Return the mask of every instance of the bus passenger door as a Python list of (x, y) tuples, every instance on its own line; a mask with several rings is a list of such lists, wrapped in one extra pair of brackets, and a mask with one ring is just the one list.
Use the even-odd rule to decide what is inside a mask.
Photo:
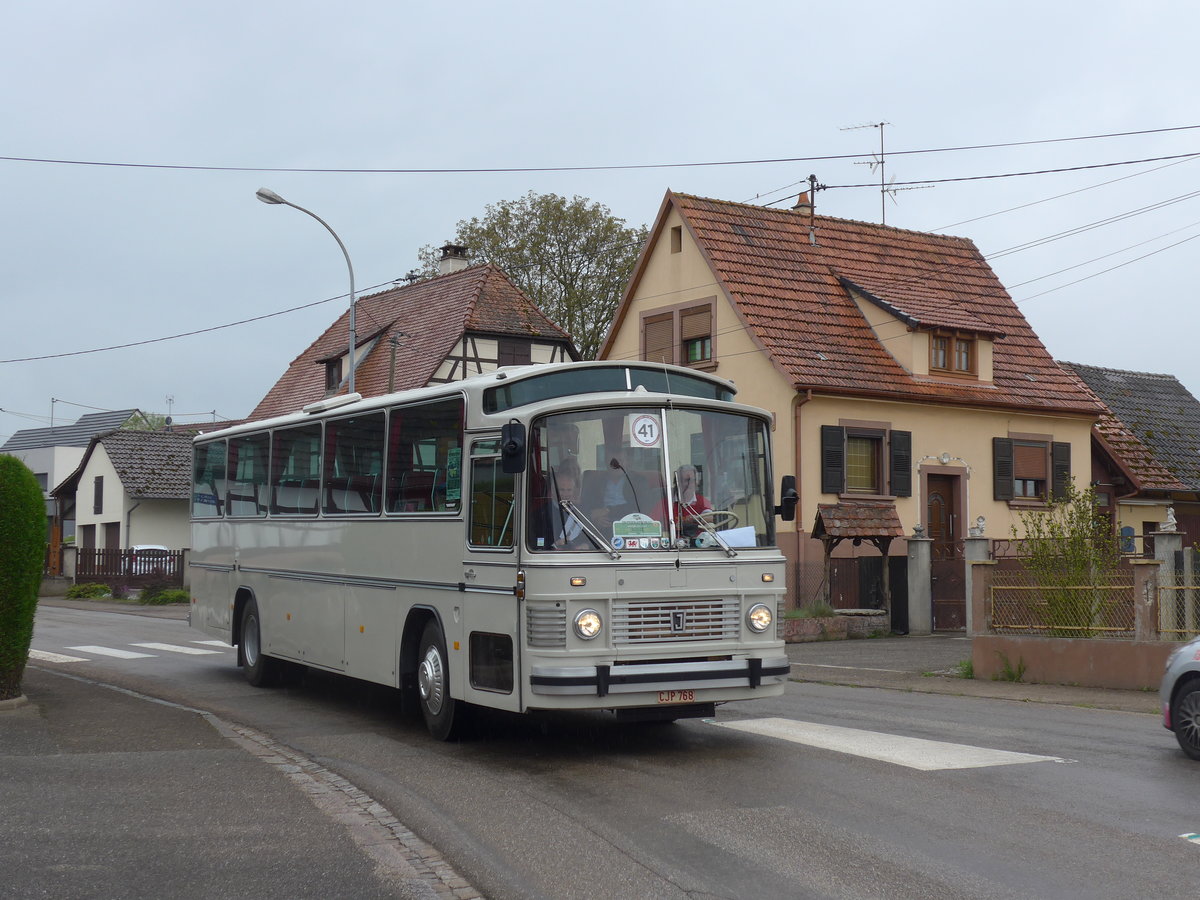
[(459, 674), (466, 701), (485, 706), (516, 711), (521, 710), (520, 681), (518, 677), (519, 635), (519, 608), (515, 591), (517, 564), (517, 476), (502, 471), (498, 439), (476, 440), (471, 445), (467, 503), (467, 543), (462, 575), (461, 612), (461, 638), (446, 636), (452, 660), (460, 651), (462, 664), (454, 667)]

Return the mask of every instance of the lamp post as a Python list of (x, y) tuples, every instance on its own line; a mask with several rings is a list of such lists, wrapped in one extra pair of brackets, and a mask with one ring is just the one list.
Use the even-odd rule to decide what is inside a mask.
[(321, 218), (309, 210), (288, 201), (270, 189), (260, 187), (255, 196), (264, 203), (275, 205), (286, 205), (306, 214), (318, 221), (335, 239), (345, 258), (349, 273), (350, 284), (349, 307), (349, 346), (348, 363), (349, 367), (348, 392), (355, 393), (355, 359), (356, 339), (355, 294), (354, 274), (350, 258), (345, 246), (335, 231)]

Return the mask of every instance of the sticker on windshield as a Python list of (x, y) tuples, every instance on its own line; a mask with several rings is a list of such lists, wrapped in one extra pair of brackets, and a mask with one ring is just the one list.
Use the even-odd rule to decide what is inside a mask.
[(631, 417), (630, 426), (630, 438), (632, 443), (638, 446), (646, 448), (659, 447), (662, 436), (662, 429), (659, 417), (651, 414), (640, 414)]

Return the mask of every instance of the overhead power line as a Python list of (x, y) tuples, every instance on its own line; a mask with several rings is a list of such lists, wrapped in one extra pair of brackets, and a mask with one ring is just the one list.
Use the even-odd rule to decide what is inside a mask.
[[(967, 176), (899, 182), (893, 182), (893, 186), (923, 185), (988, 180), (1039, 175), (1064, 173), (1172, 160), (1184, 160), (1200, 156), (1200, 152), (1166, 156), (1075, 166), (986, 175)], [(825, 189), (878, 188), (878, 183), (860, 183), (858, 184), (824, 185)]]
[[(858, 153), (799, 157), (687, 162), (596, 165), (567, 165), (500, 167), (495, 166), (438, 168), (432, 167), (397, 168), (305, 167), (227, 166), (110, 161), (12, 156), (0, 156), (0, 161), (60, 165), (193, 171), (324, 174), (482, 174), (638, 170), (754, 165), (842, 160), (867, 158), (873, 154)], [(1097, 140), (1185, 131), (1200, 129), (1199, 124), (1145, 130), (949, 147), (891, 151), (890, 156), (929, 154)]]

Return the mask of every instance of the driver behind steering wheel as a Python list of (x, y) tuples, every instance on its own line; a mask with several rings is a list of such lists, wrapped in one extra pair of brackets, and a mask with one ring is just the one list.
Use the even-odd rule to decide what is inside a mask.
[(712, 505), (698, 490), (699, 475), (695, 466), (688, 464), (683, 464), (674, 472), (675, 490), (675, 497), (673, 505), (673, 517), (680, 535), (694, 537), (702, 530), (698, 521), (703, 514), (712, 511)]

